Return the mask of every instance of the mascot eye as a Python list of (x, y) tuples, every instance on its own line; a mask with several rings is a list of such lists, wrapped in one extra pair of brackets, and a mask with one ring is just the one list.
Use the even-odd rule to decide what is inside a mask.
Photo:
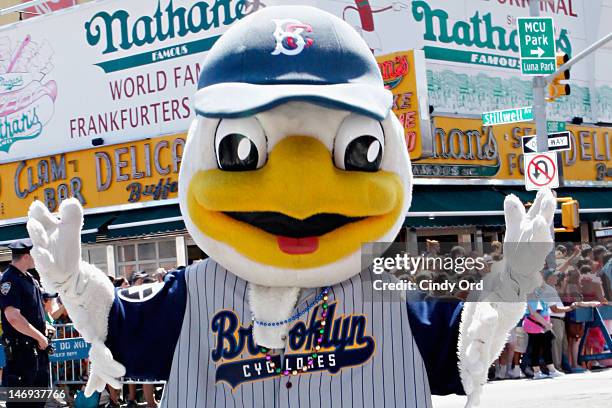
[(357, 114), (350, 114), (343, 122), (336, 136), (334, 147), (334, 158), (335, 166), (341, 169), (349, 171), (361, 171), (374, 172), (379, 170), (381, 165), (384, 151), (384, 136), (381, 124), (376, 120)]
[(258, 121), (253, 116), (248, 118), (232, 119), (222, 119), (217, 128), (215, 139), (215, 148), (218, 166), (221, 170), (230, 171), (243, 171), (254, 170), (262, 167), (266, 160), (267, 154), (267, 147), (266, 138), (263, 130)]

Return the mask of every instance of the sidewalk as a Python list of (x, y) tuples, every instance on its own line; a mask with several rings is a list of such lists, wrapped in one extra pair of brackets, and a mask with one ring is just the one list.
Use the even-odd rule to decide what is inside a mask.
[[(494, 381), (485, 385), (481, 401), (480, 407), (485, 408), (495, 407), (500, 408), (548, 407), (555, 408), (612, 408), (612, 369), (608, 369), (576, 374), (567, 375), (561, 378), (538, 380), (534, 381), (529, 379)], [(453, 395), (441, 397), (433, 396), (433, 408), (463, 408), (467, 397)]]

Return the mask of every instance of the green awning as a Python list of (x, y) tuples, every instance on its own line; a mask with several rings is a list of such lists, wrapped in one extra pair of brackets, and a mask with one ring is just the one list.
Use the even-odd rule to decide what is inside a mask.
[[(524, 203), (533, 202), (536, 193), (527, 191), (517, 187), (513, 188), (497, 186), (454, 186), (432, 185), (414, 185), (412, 204), (403, 226), (419, 228), (464, 227), (474, 226), (481, 227), (495, 227), (504, 225), (503, 204), (505, 197), (509, 194), (516, 194)], [(571, 197), (578, 200), (580, 208), (580, 219), (587, 222), (598, 221), (605, 221), (612, 222), (612, 189), (604, 188), (587, 188), (575, 187), (573, 188), (560, 188), (556, 190), (559, 197)], [(557, 224), (560, 223), (560, 214), (556, 214), (555, 219)]]
[(415, 213), (432, 212), (436, 213), (443, 212), (455, 212), (459, 211), (463, 212), (484, 211), (503, 211), (503, 203), (505, 196), (496, 190), (491, 186), (449, 186), (427, 185), (415, 185), (413, 189), (413, 195), (412, 202), (409, 213)]
[(128, 211), (121, 212), (108, 227), (107, 238), (123, 238), (140, 236), (152, 234), (180, 231), (185, 229), (185, 225), (178, 205), (168, 205), (164, 206), (151, 207)]
[(503, 216), (483, 216), (479, 217), (471, 216), (457, 216), (455, 217), (408, 217), (405, 219), (404, 226), (418, 228), (459, 228), (476, 226), (481, 227), (500, 227), (505, 225), (504, 218)]
[[(612, 188), (565, 187), (556, 189), (557, 197), (571, 197), (577, 200), (579, 204), (581, 221), (593, 222), (594, 221), (606, 221), (612, 224)], [(525, 191), (524, 189), (512, 188), (500, 189), (499, 190), (506, 195), (511, 193), (516, 195), (524, 202), (532, 202), (535, 198), (536, 192), (532, 191)]]
[(412, 203), (403, 226), (419, 228), (462, 227), (476, 226), (483, 227), (504, 226), (503, 203), (505, 196), (490, 186), (450, 186), (428, 185), (415, 185), (413, 191)]
[[(109, 223), (116, 213), (102, 213), (98, 214), (84, 215), (84, 223), (81, 234), (81, 242), (86, 243), (95, 242), (97, 234), (105, 225)], [(0, 246), (5, 246), (16, 240), (29, 237), (25, 223), (22, 223), (5, 226), (0, 226)]]

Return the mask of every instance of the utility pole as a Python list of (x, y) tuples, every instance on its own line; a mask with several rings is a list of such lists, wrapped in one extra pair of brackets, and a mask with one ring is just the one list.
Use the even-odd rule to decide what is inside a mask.
[[(546, 77), (542, 76), (536, 76), (532, 79), (533, 99), (534, 97), (533, 111), (536, 127), (537, 152), (548, 152), (548, 146), (547, 124), (546, 109), (546, 88), (547, 84)], [(530, 16), (535, 17), (540, 16), (540, 0), (531, 0), (529, 4), (530, 8)]]

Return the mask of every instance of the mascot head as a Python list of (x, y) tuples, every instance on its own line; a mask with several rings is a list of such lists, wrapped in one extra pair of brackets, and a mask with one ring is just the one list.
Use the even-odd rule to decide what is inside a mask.
[(202, 69), (195, 101), (197, 116), (190, 128), (180, 173), (179, 200), (186, 225), (195, 242), (217, 262), (245, 280), (264, 286), (318, 287), (341, 282), (361, 271), (361, 244), (376, 241), (393, 241), (402, 224), (411, 200), (411, 170), (402, 127), (391, 111), (392, 95), (384, 86), (376, 61), (366, 44), (350, 26), (333, 15), (311, 7), (282, 6), (265, 8), (243, 19), (226, 32), (210, 51)]

